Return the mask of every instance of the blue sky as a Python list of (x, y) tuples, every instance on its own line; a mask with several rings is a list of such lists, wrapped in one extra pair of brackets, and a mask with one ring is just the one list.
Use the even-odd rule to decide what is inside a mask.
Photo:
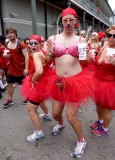
[(115, 0), (108, 0), (109, 3), (112, 9), (115, 10)]

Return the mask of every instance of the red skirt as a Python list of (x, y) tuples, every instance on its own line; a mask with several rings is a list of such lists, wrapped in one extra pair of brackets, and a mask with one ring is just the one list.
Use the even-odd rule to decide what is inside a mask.
[(39, 78), (38, 82), (34, 84), (31, 81), (31, 79), (33, 75), (32, 73), (31, 75), (26, 77), (23, 81), (23, 84), (21, 88), (21, 95), (27, 99), (31, 101), (36, 103), (40, 103), (49, 98), (48, 97), (46, 90), (46, 87), (50, 78), (54, 73), (48, 65), (47, 67), (43, 67), (45, 68), (44, 71), (43, 75)]
[(82, 71), (81, 73), (75, 76), (66, 78), (58, 77), (57, 75), (53, 75), (51, 79), (49, 81), (47, 87), (48, 94), (50, 98), (60, 101), (61, 103), (72, 102), (85, 102), (86, 105), (86, 103), (89, 98), (89, 97), (94, 98), (94, 89), (93, 76), (90, 75), (89, 72), (85, 71)]
[(103, 81), (96, 79), (95, 82), (95, 87), (96, 85), (95, 92), (95, 101), (98, 106), (104, 108), (108, 109), (115, 110), (115, 81)]

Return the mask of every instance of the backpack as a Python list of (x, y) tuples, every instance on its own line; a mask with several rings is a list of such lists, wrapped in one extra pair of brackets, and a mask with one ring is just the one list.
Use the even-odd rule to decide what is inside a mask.
[[(22, 40), (18, 40), (17, 42), (17, 46), (18, 50), (22, 53), (22, 50), (20, 45), (21, 41)], [(7, 41), (6, 43), (6, 47), (8, 45), (9, 41)]]

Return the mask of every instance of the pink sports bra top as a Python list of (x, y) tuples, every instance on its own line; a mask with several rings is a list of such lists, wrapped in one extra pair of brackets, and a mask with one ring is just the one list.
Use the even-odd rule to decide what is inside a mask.
[(81, 37), (78, 38), (76, 35), (76, 40), (69, 45), (68, 47), (64, 47), (64, 46), (57, 37), (57, 40), (55, 35), (54, 38), (54, 53), (55, 57), (60, 57), (66, 54), (69, 54), (74, 57), (78, 57), (78, 43), (82, 42), (81, 41)]

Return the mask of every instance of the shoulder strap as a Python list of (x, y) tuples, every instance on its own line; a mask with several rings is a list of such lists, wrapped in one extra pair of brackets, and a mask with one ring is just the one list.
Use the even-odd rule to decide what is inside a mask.
[(20, 47), (21, 40), (18, 40), (17, 42), (17, 46), (20, 52), (22, 53), (21, 46)]
[[(22, 50), (20, 45), (21, 41), (22, 40), (18, 40), (17, 43), (17, 47), (22, 54)], [(9, 40), (8, 40), (5, 45), (7, 46), (9, 42)]]

